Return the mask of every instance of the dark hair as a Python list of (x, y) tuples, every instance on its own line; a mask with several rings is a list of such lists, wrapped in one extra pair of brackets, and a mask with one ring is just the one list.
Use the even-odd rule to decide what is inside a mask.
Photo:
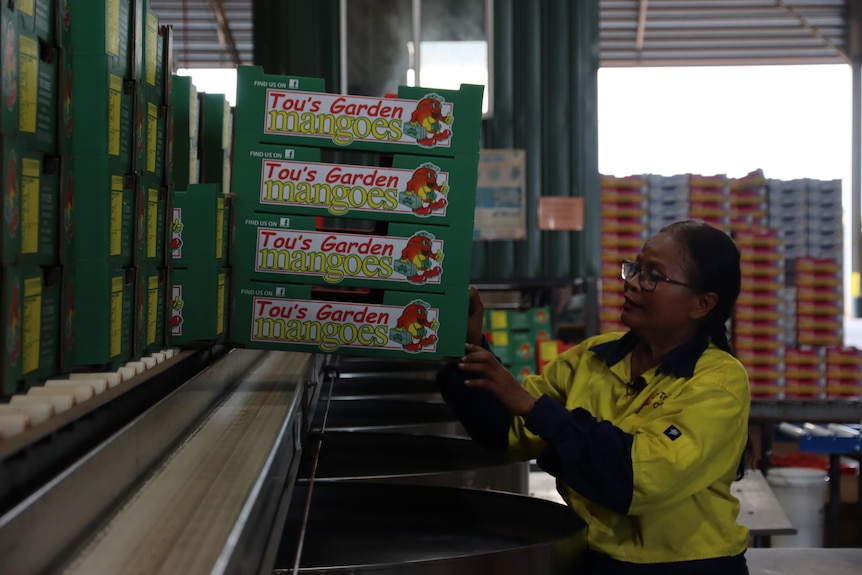
[(727, 234), (705, 222), (696, 220), (683, 220), (666, 226), (660, 232), (671, 233), (685, 245), (688, 255), (685, 265), (688, 276), (688, 281), (696, 291), (717, 293), (717, 304), (704, 319), (702, 329), (707, 330), (711, 340), (717, 347), (729, 353), (733, 353), (726, 327), (727, 322), (731, 316), (740, 291), (741, 280), (740, 253), (735, 243)]
[[(685, 266), (691, 286), (697, 291), (717, 293), (717, 304), (706, 317), (701, 328), (707, 330), (711, 340), (717, 347), (733, 355), (733, 351), (726, 327), (727, 322), (731, 317), (735, 304), (740, 292), (741, 282), (740, 253), (735, 243), (727, 234), (703, 221), (693, 220), (686, 220), (672, 223), (659, 231), (672, 234), (684, 244), (689, 254)], [(736, 479), (740, 480), (753, 457), (753, 446), (749, 435), (737, 469)]]

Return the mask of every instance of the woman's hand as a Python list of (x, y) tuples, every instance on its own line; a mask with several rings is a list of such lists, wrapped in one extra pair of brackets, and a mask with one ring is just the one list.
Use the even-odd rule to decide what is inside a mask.
[(468, 343), (466, 347), (467, 353), (460, 360), (458, 364), (459, 369), (475, 374), (477, 376), (465, 381), (465, 386), (483, 389), (491, 391), (511, 414), (525, 416), (532, 410), (536, 401), (519, 383), (505, 367), (500, 364), (492, 353), (479, 346)]
[(483, 327), (484, 305), (477, 289), (471, 286), (470, 290), (467, 327), (467, 343), (478, 346), (482, 346), (483, 336)]

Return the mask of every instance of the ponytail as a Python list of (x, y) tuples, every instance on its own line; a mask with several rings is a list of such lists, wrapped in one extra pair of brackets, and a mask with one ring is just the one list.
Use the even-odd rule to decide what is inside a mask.
[(731, 355), (735, 355), (729, 340), (729, 335), (726, 327), (726, 323), (724, 320), (718, 321), (716, 317), (714, 316), (707, 319), (709, 323), (708, 327), (710, 339), (715, 346)]

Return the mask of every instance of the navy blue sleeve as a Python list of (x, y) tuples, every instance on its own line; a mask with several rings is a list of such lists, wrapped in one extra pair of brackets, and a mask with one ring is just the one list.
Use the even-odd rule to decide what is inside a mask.
[(562, 405), (547, 396), (541, 396), (525, 419), (526, 428), (543, 438), (548, 444), (537, 459), (537, 464), (544, 470), (565, 483), (586, 498), (621, 514), (627, 513), (633, 497), (633, 470), (631, 453), (634, 437), (606, 421), (598, 422), (587, 410), (580, 408), (569, 411)]
[[(456, 364), (451, 364), (438, 373), (438, 380), (442, 396), (472, 438), (491, 453), (502, 454), (508, 450), (508, 432), (515, 418), (496, 398), (492, 393), (485, 390), (466, 387), (463, 382), (474, 375), (458, 369)], [(488, 344), (483, 339), (483, 347), (488, 348)]]

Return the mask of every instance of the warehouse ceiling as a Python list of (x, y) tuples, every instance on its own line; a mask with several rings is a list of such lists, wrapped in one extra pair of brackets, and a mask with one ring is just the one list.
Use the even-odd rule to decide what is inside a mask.
[[(726, 65), (824, 64), (847, 63), (845, 2), (850, 0), (600, 0), (600, 65), (604, 67)], [(252, 0), (151, 0), (151, 7), (160, 17), (161, 23), (173, 25), (176, 64), (177, 68), (220, 68), (252, 63), (253, 43)]]

